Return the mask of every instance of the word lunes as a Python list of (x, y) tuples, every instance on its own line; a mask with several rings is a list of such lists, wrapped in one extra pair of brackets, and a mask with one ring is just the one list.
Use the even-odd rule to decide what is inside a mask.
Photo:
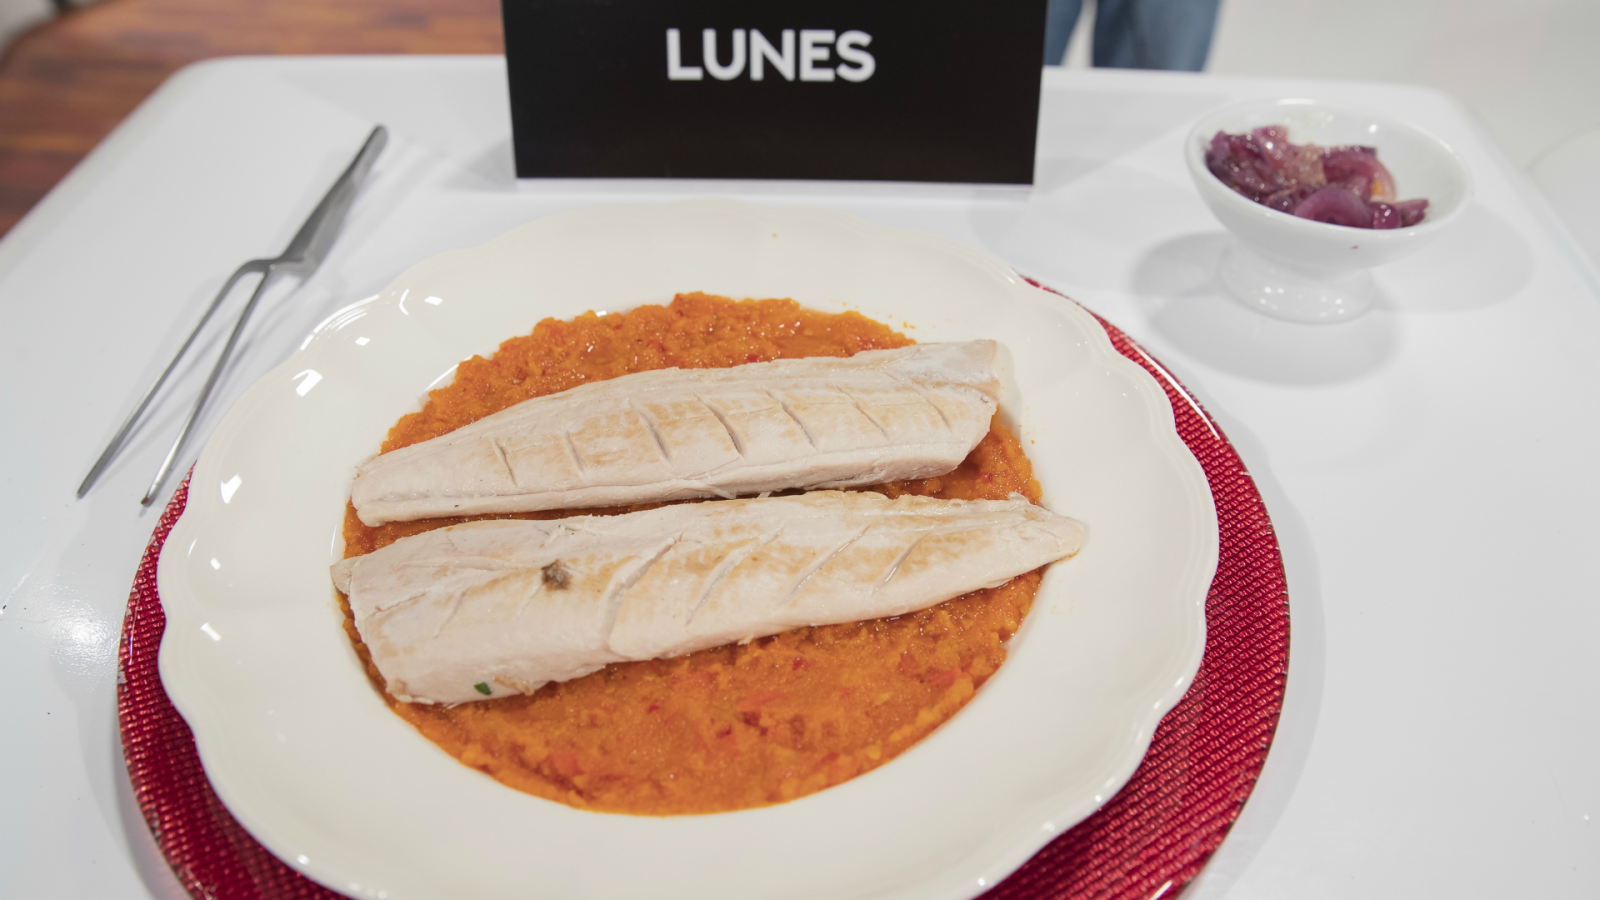
[[(796, 29), (783, 29), (776, 46), (758, 29), (747, 30), (738, 28), (732, 30), (730, 57), (724, 64), (719, 56), (717, 29), (703, 29), (701, 66), (684, 65), (679, 28), (668, 28), (666, 33), (668, 79), (675, 81), (700, 81), (708, 71), (715, 80), (726, 81), (739, 78), (748, 69), (751, 81), (764, 81), (769, 68), (787, 81), (832, 82), (837, 78), (852, 82), (862, 82), (872, 77), (876, 66), (874, 57), (865, 49), (873, 38), (862, 31), (852, 30), (837, 34), (832, 30), (808, 29)], [(828, 66), (834, 53), (842, 63), (836, 66)]]

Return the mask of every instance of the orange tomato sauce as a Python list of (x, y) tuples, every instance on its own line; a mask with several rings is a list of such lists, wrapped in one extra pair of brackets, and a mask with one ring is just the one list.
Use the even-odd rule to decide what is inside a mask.
[[(453, 706), (401, 703), (383, 693), (392, 709), (452, 756), (515, 789), (583, 809), (642, 815), (700, 814), (750, 808), (791, 800), (849, 780), (893, 759), (959, 711), (1006, 658), (1005, 644), (1028, 613), (1041, 577), (1036, 570), (995, 589), (972, 592), (917, 613), (866, 622), (807, 628), (669, 659), (615, 664), (580, 679), (547, 685), (531, 695), (499, 698)], [(435, 437), (523, 400), (630, 373), (666, 367), (723, 367), (782, 358), (835, 356), (914, 343), (909, 338), (855, 313), (826, 314), (804, 309), (791, 300), (742, 301), (685, 293), (666, 306), (643, 306), (625, 314), (584, 314), (570, 321), (541, 320), (530, 335), (506, 340), (493, 356), (462, 362), (451, 385), (432, 391), (423, 410), (400, 419), (381, 448), (385, 452)], [(997, 422), (961, 466), (946, 476), (874, 486), (881, 493), (1000, 500), (1017, 491), (1038, 503), (1040, 490), (1018, 440)], [(469, 519), (443, 518), (368, 527), (348, 507), (344, 525), (347, 557), (370, 552), (401, 537)], [(572, 510), (474, 518), (552, 518), (566, 515), (619, 513), (658, 505)], [(375, 684), (383, 688), (346, 607), (346, 628)]]

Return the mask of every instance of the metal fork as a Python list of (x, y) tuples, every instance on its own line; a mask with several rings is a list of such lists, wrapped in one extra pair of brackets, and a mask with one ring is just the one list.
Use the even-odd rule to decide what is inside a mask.
[(387, 142), (387, 130), (380, 124), (372, 130), (358, 153), (311, 213), (282, 254), (273, 258), (247, 261), (230, 276), (161, 373), (152, 382), (78, 488), (77, 497), (82, 499), (109, 465), (146, 408), (228, 294), (245, 275), (258, 274), (262, 276), (235, 323), (225, 345), (153, 481), (141, 501), (141, 505), (149, 505), (170, 471), (229, 359), (257, 303), (275, 278), (287, 274), (305, 279), (311, 275), (326, 256), (363, 180)]

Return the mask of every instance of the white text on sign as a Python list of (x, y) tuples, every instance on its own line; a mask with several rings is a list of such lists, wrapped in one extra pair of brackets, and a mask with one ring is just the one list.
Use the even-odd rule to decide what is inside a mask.
[[(683, 65), (680, 30), (670, 27), (666, 32), (668, 78), (675, 81), (700, 81), (708, 71), (714, 79), (725, 81), (739, 78), (748, 69), (750, 81), (763, 81), (769, 66), (787, 81), (832, 82), (837, 78), (852, 82), (864, 82), (875, 73), (875, 59), (866, 49), (873, 37), (859, 30), (850, 30), (837, 35), (834, 30), (806, 29), (796, 29), (783, 29), (776, 46), (758, 29), (746, 29), (732, 29), (728, 63), (721, 62), (717, 29), (707, 28), (702, 31), (702, 66)], [(829, 66), (835, 53), (841, 64)]]

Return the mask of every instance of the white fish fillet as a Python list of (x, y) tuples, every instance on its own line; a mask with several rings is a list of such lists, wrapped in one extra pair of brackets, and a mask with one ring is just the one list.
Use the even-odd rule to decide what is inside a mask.
[(465, 523), (405, 538), (375, 552), (342, 561), (331, 568), (335, 586), (349, 596), (357, 628), (396, 699), (453, 704), (484, 699), (480, 682), (496, 696), (532, 692), (547, 682), (580, 677), (613, 662), (668, 657), (803, 626), (857, 621), (907, 613), (986, 587), (1076, 553), (1083, 542), (1083, 525), (1014, 496), (1006, 501), (965, 501), (906, 496), (891, 500), (877, 493), (824, 491), (795, 496), (683, 504), (616, 516), (581, 516), (549, 521), (496, 520)]
[(780, 489), (849, 487), (939, 475), (953, 470), (988, 431), (999, 388), (994, 368), (997, 346), (993, 341), (926, 344), (860, 353), (853, 357), (782, 360), (723, 369), (669, 369), (633, 374), (529, 400), (437, 438), (375, 457), (359, 468), (351, 498), (360, 519), (369, 526), (428, 517), (603, 506), (690, 498), (729, 497)]

